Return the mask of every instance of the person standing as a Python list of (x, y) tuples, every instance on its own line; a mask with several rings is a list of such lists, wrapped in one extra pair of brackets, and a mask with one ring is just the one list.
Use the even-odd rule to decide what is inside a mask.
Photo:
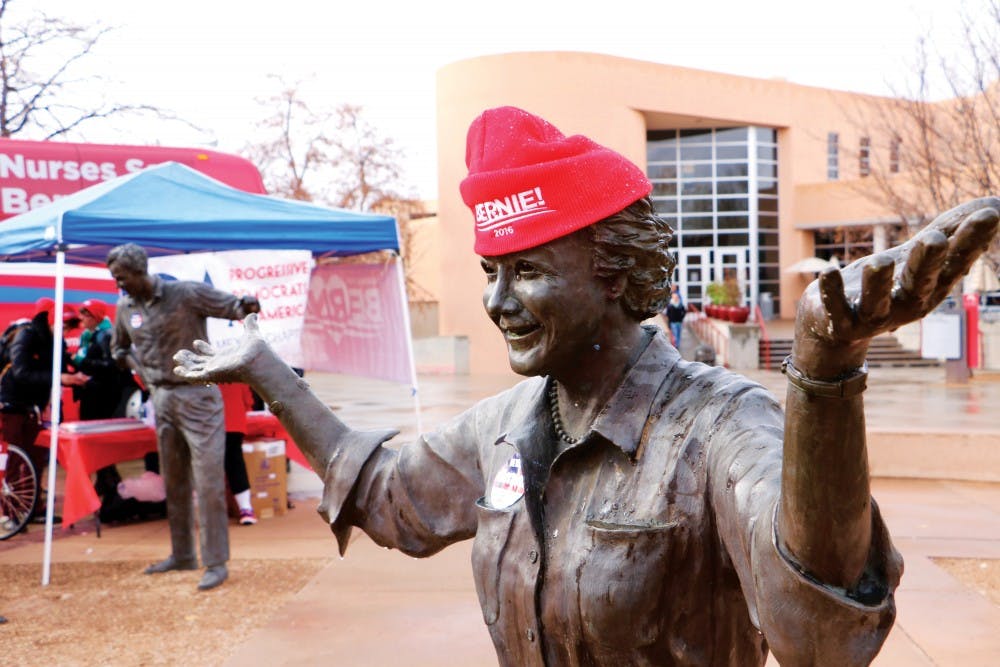
[(123, 295), (118, 301), (112, 341), (112, 355), (120, 365), (136, 371), (150, 392), (155, 414), (159, 458), (167, 494), (167, 512), (171, 536), (171, 553), (167, 558), (146, 568), (146, 574), (198, 569), (198, 559), (194, 539), (195, 525), (192, 492), (196, 490), (201, 558), (206, 570), (198, 586), (200, 591), (215, 588), (228, 578), (229, 544), (223, 473), (225, 442), (222, 398), (215, 385), (187, 384), (172, 373), (172, 356), (177, 350), (207, 339), (207, 317), (241, 319), (260, 310), (259, 301), (249, 294), (239, 297), (195, 281), (165, 281), (148, 273), (148, 255), (143, 247), (130, 243), (110, 249), (106, 264)]
[[(54, 301), (46, 297), (38, 300), (35, 305), (35, 311), (29, 324), (19, 329), (10, 344), (9, 353), (9, 364), (4, 368), (0, 377), (0, 412), (2, 416), (2, 437), (8, 442), (19, 446), (27, 452), (40, 476), (48, 463), (48, 449), (34, 444), (41, 429), (42, 415), (49, 403), (52, 389)], [(64, 386), (80, 386), (88, 379), (81, 373), (68, 373), (69, 359), (64, 341), (62, 345), (61, 381)]]
[(687, 310), (681, 300), (679, 292), (673, 291), (665, 311), (665, 314), (673, 342), (675, 348), (680, 349), (684, 318)]
[[(73, 356), (74, 366), (89, 377), (84, 384), (74, 389), (74, 394), (79, 402), (81, 420), (105, 419), (124, 416), (128, 399), (138, 388), (130, 371), (119, 367), (111, 353), (112, 324), (107, 315), (108, 305), (99, 299), (88, 299), (81, 303), (78, 309), (83, 329), (78, 350)], [(117, 495), (117, 486), (122, 478), (114, 464), (97, 470), (95, 489), (102, 498), (101, 518), (105, 520), (107, 506), (121, 500)]]
[(252, 409), (254, 401), (251, 389), (247, 385), (240, 383), (223, 383), (218, 386), (222, 394), (225, 418), (225, 451), (224, 462), (226, 477), (230, 490), (238, 507), (240, 525), (253, 525), (258, 522), (252, 506), (250, 484), (242, 448), (247, 429), (247, 411)]

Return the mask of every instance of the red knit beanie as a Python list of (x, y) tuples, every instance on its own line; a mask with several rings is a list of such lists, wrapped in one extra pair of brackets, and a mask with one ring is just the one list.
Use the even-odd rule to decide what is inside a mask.
[(475, 216), (475, 253), (484, 256), (496, 256), (535, 247), (590, 225), (621, 210), (650, 193), (653, 188), (642, 170), (617, 152), (602, 146), (581, 135), (567, 137), (545, 120), (521, 109), (509, 106), (486, 110), (471, 123), (467, 137), (466, 163), (469, 173), (459, 186), (463, 199)]
[(41, 297), (35, 303), (34, 315), (36, 315), (42, 312), (53, 312), (55, 305), (55, 301), (48, 297)]
[(96, 299), (87, 299), (80, 304), (80, 311), (87, 310), (96, 320), (101, 321), (105, 318), (107, 311), (107, 304), (100, 300)]

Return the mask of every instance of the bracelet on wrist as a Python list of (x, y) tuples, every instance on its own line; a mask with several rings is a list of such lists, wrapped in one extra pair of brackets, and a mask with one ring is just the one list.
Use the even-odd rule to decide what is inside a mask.
[(796, 387), (808, 395), (842, 399), (852, 397), (863, 392), (867, 386), (868, 367), (866, 361), (860, 368), (856, 369), (849, 374), (835, 380), (819, 380), (806, 377), (793, 365), (789, 354), (782, 363), (781, 368), (782, 373), (786, 375), (790, 384)]

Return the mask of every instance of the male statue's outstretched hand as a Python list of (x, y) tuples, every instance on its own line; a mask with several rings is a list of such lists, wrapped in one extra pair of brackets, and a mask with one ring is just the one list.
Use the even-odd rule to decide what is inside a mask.
[(258, 356), (266, 345), (258, 327), (257, 316), (254, 312), (244, 319), (245, 333), (237, 346), (230, 351), (224, 352), (217, 351), (212, 345), (205, 341), (199, 340), (194, 341), (194, 351), (184, 349), (177, 352), (173, 357), (177, 365), (174, 370), (175, 374), (189, 381), (218, 383), (247, 381), (246, 373), (251, 361)]

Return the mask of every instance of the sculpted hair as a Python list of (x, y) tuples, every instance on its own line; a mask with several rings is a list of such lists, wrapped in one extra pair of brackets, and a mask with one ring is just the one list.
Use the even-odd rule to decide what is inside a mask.
[(665, 220), (656, 214), (649, 197), (644, 197), (618, 212), (586, 228), (594, 247), (593, 269), (596, 276), (609, 279), (625, 272), (627, 283), (623, 296), (623, 305), (629, 315), (640, 321), (647, 319), (664, 309), (670, 294), (670, 281), (676, 262), (668, 247), (674, 231)]
[(146, 273), (148, 266), (148, 256), (144, 248), (134, 243), (128, 243), (114, 247), (110, 250), (107, 256), (106, 265), (110, 267), (112, 263), (116, 263), (128, 270), (135, 273)]

